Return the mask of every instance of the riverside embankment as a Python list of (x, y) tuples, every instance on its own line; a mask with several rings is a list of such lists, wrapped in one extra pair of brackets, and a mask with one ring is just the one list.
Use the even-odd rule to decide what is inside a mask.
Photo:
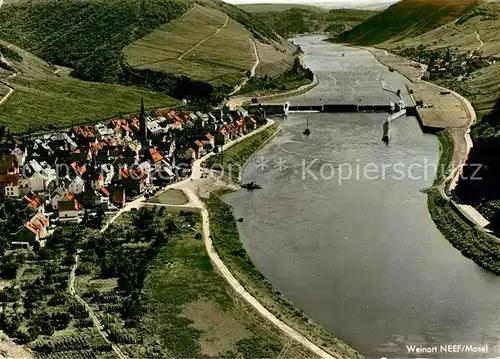
[[(245, 218), (238, 226), (245, 248), (256, 266), (277, 290), (281, 292), (308, 315), (360, 352), (370, 358), (407, 356), (406, 345), (432, 343), (444, 344), (453, 342), (488, 343), (492, 355), (499, 349), (498, 304), (500, 300), (500, 280), (463, 256), (444, 238), (431, 219), (427, 206), (427, 195), (421, 190), (433, 186), (435, 171), (425, 169), (425, 165), (436, 166), (439, 157), (437, 136), (423, 133), (417, 120), (412, 117), (398, 119), (393, 124), (393, 137), (388, 146), (380, 142), (384, 114), (292, 114), (282, 121), (282, 131), (273, 141), (256, 155), (245, 170), (244, 181), (255, 181), (263, 186), (262, 190), (253, 192), (239, 191), (226, 197), (226, 202), (234, 207), (236, 217)], [(296, 40), (306, 52), (305, 63), (318, 76), (319, 84), (308, 93), (289, 99), (295, 103), (331, 102), (335, 100), (346, 102), (377, 103), (389, 102), (396, 95), (382, 89), (381, 79), (391, 88), (404, 90), (411, 82), (381, 64), (367, 51), (323, 42), (319, 37), (303, 37)], [(354, 173), (341, 181), (339, 170), (350, 164)], [(363, 169), (368, 164), (380, 171), (373, 176), (364, 176)], [(397, 164), (406, 170), (404, 176), (397, 177), (393, 167)], [(302, 135), (308, 117), (312, 136)], [(355, 175), (358, 163), (361, 169), (360, 177)], [(381, 170), (385, 165), (385, 179)], [(413, 164), (414, 172), (407, 171)]]
[[(408, 87), (414, 89), (414, 97), (420, 98), (426, 107), (417, 110), (422, 122), (430, 126), (445, 129), (450, 135), (453, 142), (441, 141), (441, 168), (449, 169), (448, 174), (435, 183), (436, 188), (429, 191), (428, 205), (432, 218), (445, 237), (465, 256), (473, 260), (479, 265), (495, 274), (500, 275), (500, 260), (499, 256), (500, 240), (484, 228), (490, 223), (471, 205), (458, 203), (449, 196), (448, 192), (456, 187), (463, 166), (473, 145), (470, 135), (470, 127), (476, 120), (477, 116), (471, 103), (461, 95), (453, 91), (420, 79), (423, 74), (414, 70), (419, 68), (425, 72), (425, 66), (379, 49), (368, 48), (381, 63), (387, 66), (392, 67), (404, 74), (411, 80), (412, 85)], [(447, 155), (451, 150), (451, 156)]]

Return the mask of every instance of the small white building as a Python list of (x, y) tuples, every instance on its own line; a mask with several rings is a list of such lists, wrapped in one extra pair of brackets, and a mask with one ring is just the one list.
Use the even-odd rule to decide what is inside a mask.
[(68, 191), (74, 193), (74, 194), (78, 194), (84, 192), (85, 190), (85, 184), (84, 180), (80, 177), (76, 177), (69, 185), (68, 187)]

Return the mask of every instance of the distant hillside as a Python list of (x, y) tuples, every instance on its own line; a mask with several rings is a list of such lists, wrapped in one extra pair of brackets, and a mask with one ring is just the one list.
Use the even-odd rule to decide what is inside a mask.
[[(32, 132), (54, 128), (66, 128), (76, 124), (87, 123), (125, 114), (133, 114), (137, 112), (142, 97), (147, 108), (161, 108), (179, 105), (180, 102), (164, 94), (139, 88), (113, 84), (107, 84), (84, 81), (65, 76), (48, 63), (28, 52), (0, 40), (0, 51), (4, 56), (4, 61), (0, 61), (0, 84), (14, 90), (9, 99), (0, 105), (0, 124), (5, 125), (14, 133), (21, 133)], [(0, 101), (7, 94), (0, 89)], [(18, 76), (11, 76), (14, 71)]]
[(280, 35), (286, 37), (297, 34), (316, 32), (327, 32), (335, 35), (353, 28), (354, 27), (377, 13), (374, 11), (349, 9), (336, 9), (328, 10), (324, 8), (304, 5), (284, 4), (250, 4), (248, 5), (239, 5), (240, 8), (251, 12), (275, 30)]
[[(476, 49), (481, 45), (480, 50), (484, 55), (491, 56), (500, 57), (500, 39), (498, 35), (500, 32), (500, 2), (486, 2), (477, 6), (454, 21), (420, 35), (411, 37), (398, 41), (391, 41), (387, 43), (388, 47), (427, 45), (433, 48), (453, 47), (465, 52)], [(478, 40), (478, 34), (480, 39), (484, 44)]]
[[(126, 57), (123, 52), (127, 46), (179, 18), (196, 7), (207, 14), (211, 11), (219, 12), (223, 18), (228, 17), (229, 26), (224, 35), (226, 39), (230, 38), (233, 31), (245, 34), (250, 51), (249, 55), (254, 56), (250, 41), (252, 37), (264, 42), (284, 42), (269, 27), (258, 19), (232, 5), (216, 0), (77, 0), (73, 1), (43, 0), (28, 1), (22, 0), (10, 1), (0, 8), (0, 38), (28, 50), (50, 63), (73, 68), (72, 75), (85, 80), (112, 83), (131, 83), (149, 86), (150, 80), (138, 80), (138, 74), (128, 66)], [(191, 71), (178, 71), (173, 67), (164, 72), (174, 76), (180, 74), (192, 79), (198, 79), (196, 67)], [(186, 37), (197, 38), (192, 34), (198, 31), (196, 22), (192, 27), (184, 28)], [(171, 84), (154, 88), (168, 91), (179, 93)], [(210, 54), (202, 60), (208, 63), (214, 62), (212, 55), (218, 55), (221, 62), (220, 54)], [(144, 57), (151, 57), (155, 49), (143, 50)], [(239, 50), (227, 48), (225, 54), (237, 55)], [(171, 43), (171, 39), (163, 37), (164, 43), (151, 46), (164, 46)], [(243, 75), (252, 65), (252, 56), (248, 61), (248, 67), (241, 69)], [(164, 79), (165, 81), (178, 82), (179, 77)], [(226, 84), (223, 79), (219, 84), (234, 86), (234, 80)], [(240, 57), (247, 56), (243, 52)]]
[(459, 18), (473, 9), (478, 5), (479, 0), (402, 0), (357, 26), (351, 30), (343, 33), (334, 40), (338, 42), (345, 42), (363, 45), (369, 45), (378, 44), (390, 40), (396, 40), (419, 35)]
[(127, 46), (124, 52), (126, 62), (138, 72), (151, 71), (165, 73), (175, 73), (217, 86), (227, 85), (233, 87), (241, 83), (256, 60), (255, 49), (259, 55), (260, 62), (266, 62), (268, 51), (264, 52), (261, 45), (266, 44), (271, 45), (271, 55), (276, 55), (271, 62), (287, 62), (288, 66), (279, 70), (278, 75), (293, 63), (293, 55), (296, 48), (273, 34), (273, 38), (257, 35), (227, 14), (215, 8), (206, 7), (197, 5), (175, 20), (160, 27), (156, 30)]
[(272, 3), (257, 3), (255, 4), (243, 4), (237, 5), (237, 7), (247, 12), (252, 13), (275, 12), (281, 12), (292, 9), (292, 8), (306, 10), (321, 12), (326, 11), (326, 8), (317, 6), (301, 4)]

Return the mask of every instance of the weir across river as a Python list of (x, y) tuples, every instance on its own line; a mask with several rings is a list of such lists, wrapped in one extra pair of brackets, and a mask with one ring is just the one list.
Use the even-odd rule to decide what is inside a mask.
[(383, 105), (339, 104), (307, 105), (293, 105), (289, 102), (281, 103), (255, 103), (245, 107), (251, 115), (262, 111), (267, 115), (282, 115), (286, 116), (290, 113), (355, 113), (359, 112), (378, 113), (387, 113), (389, 114), (383, 125), (383, 133), (382, 140), (387, 143), (390, 138), (390, 129), (392, 121), (403, 116), (415, 116), (416, 111), (415, 107), (407, 107), (402, 99), (397, 103), (390, 101), (389, 104)]
[[(367, 105), (353, 104), (334, 104), (312, 105), (299, 105), (291, 104), (288, 102), (283, 103), (257, 103), (246, 106), (244, 106), (250, 114), (255, 114), (261, 109), (265, 111), (266, 115), (288, 115), (288, 113), (297, 113), (304, 112), (315, 113), (313, 112), (322, 113), (344, 113), (367, 112), (388, 113), (393, 115), (394, 109), (394, 104)], [(405, 107), (408, 116), (414, 116), (415, 112), (415, 108), (409, 107)]]

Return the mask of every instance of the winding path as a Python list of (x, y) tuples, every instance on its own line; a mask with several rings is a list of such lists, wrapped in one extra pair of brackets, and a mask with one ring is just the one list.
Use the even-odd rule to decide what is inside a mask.
[[(176, 207), (189, 208), (200, 211), (202, 218), (203, 231), (206, 250), (213, 264), (218, 270), (223, 277), (239, 296), (245, 300), (264, 317), (292, 339), (298, 342), (322, 359), (342, 359), (340, 356), (331, 354), (309, 340), (299, 332), (286, 324), (268, 310), (240, 284), (220, 258), (213, 245), (210, 232), (209, 218), (209, 214), (202, 201), (193, 188), (202, 177), (202, 171), (201, 166), (204, 161), (214, 155), (213, 151), (202, 158), (195, 161), (192, 168), (192, 173), (190, 178), (184, 180), (165, 187), (165, 190), (174, 188), (183, 190), (189, 200), (188, 204), (176, 206), (177, 205), (162, 205), (168, 207)], [(139, 208), (145, 205), (159, 205), (152, 203), (145, 203), (145, 198), (141, 197), (128, 204), (111, 219), (100, 231), (103, 232), (123, 213), (129, 211), (133, 208)], [(222, 150), (224, 150), (243, 140), (260, 132), (274, 124), (274, 121), (269, 120), (266, 125), (225, 145)], [(90, 313), (93, 313), (86, 302), (75, 294), (74, 295), (74, 288), (72, 293), (76, 299), (86, 306)], [(96, 317), (94, 323), (102, 335), (105, 335), (100, 326), (100, 323)], [(76, 270), (77, 260), (71, 276)], [(70, 284), (75, 282), (70, 277)], [(91, 314), (93, 321), (95, 316)], [(119, 353), (120, 358), (125, 359), (120, 355)]]
[[(1, 99), (0, 100), (0, 105), (4, 103), (14, 92), (15, 91), (13, 87), (4, 82), (0, 82), (9, 88), (9, 92)], [(7, 60), (1, 52), (0, 53), (0, 62), (2, 62), (12, 68), (13, 68), (12, 64)], [(15, 71), (12, 75), (8, 76), (8, 78), (13, 78), (17, 76), (18, 75)], [(3, 2), (3, 0), (0, 0), (0, 9)], [(9, 44), (7, 48), (8, 48), (12, 47)]]
[(481, 43), (480, 44), (476, 49), (476, 51), (479, 51), (484, 45), (484, 43), (480, 37), (480, 35), (478, 31), (476, 31), (476, 36), (477, 40)]
[(199, 42), (189, 49), (183, 53), (178, 57), (178, 60), (182, 60), (185, 55), (186, 55), (198, 47), (202, 44), (207, 40), (212, 37), (218, 34), (221, 30), (227, 26), (229, 20), (229, 16), (227, 15), (226, 14), (226, 19), (223, 25), (217, 29), (214, 33), (209, 35), (204, 38)]
[(253, 65), (250, 70), (250, 76), (248, 77), (232, 91), (229, 95), (230, 96), (231, 96), (238, 92), (251, 78), (255, 76), (256, 69), (260, 63), (260, 59), (256, 45), (255, 39), (251, 37), (252, 45), (253, 45), (255, 61)]

